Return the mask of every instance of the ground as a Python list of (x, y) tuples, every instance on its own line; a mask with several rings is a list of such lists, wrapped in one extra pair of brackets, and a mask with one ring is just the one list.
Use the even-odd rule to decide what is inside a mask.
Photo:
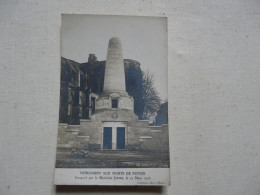
[(119, 151), (113, 151), (109, 150), (105, 151), (104, 150), (96, 151), (76, 150), (78, 151), (62, 148), (58, 148), (57, 153), (56, 164), (56, 168), (169, 168), (169, 152), (160, 152), (138, 151), (129, 151), (125, 150)]

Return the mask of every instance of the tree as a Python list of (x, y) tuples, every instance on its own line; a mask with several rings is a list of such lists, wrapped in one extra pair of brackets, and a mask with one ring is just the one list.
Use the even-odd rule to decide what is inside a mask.
[(154, 78), (152, 74), (149, 71), (145, 72), (142, 71), (142, 92), (143, 110), (144, 110), (143, 112), (142, 119), (149, 119), (149, 117), (154, 117), (159, 108), (161, 103), (161, 98), (160, 100), (159, 94), (154, 86)]

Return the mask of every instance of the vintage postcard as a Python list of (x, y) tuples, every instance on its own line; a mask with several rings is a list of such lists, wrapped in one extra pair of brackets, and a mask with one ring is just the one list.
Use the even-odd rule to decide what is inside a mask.
[(167, 18), (163, 17), (113, 16), (101, 15), (62, 15), (61, 36), (60, 102), (56, 162), (54, 184), (60, 185), (170, 185), (170, 167), (169, 148), (167, 82), (168, 77), (167, 72)]

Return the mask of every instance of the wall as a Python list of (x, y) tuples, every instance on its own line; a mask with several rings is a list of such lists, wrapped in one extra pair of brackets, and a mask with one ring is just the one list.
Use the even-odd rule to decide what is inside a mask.
[[(0, 176), (0, 194), (27, 194), (126, 194), (219, 194), (224, 195), (237, 194), (246, 195), (260, 194), (260, 154), (260, 136), (259, 125), (260, 106), (259, 102), (260, 94), (260, 57), (260, 4), (258, 0), (214, 0), (210, 1), (152, 0), (135, 1), (117, 0), (104, 1), (100, 0), (93, 1), (73, 0), (20, 0), (0, 0), (0, 106)], [(57, 136), (59, 96), (60, 48), (60, 31), (61, 13), (82, 14), (116, 14), (168, 16), (169, 62), (169, 116), (171, 155), (171, 174), (172, 186), (163, 188), (147, 187), (79, 187), (65, 186), (56, 188), (53, 184), (53, 174), (54, 170)]]

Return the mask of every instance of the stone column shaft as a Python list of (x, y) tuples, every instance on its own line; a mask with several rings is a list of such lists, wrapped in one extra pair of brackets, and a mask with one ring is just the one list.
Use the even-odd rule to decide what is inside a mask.
[(105, 73), (104, 84), (104, 93), (108, 94), (111, 93), (124, 93), (126, 92), (125, 83), (125, 76), (124, 65), (122, 47), (120, 39), (114, 37), (109, 40), (106, 63)]

